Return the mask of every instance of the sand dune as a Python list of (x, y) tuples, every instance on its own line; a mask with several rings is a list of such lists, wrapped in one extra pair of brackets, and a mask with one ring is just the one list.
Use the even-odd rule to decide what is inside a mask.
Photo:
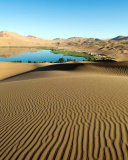
[(4, 31), (0, 32), (0, 46), (48, 46), (50, 45), (51, 47), (53, 42), (50, 40), (45, 40), (37, 37), (31, 36), (23, 36), (19, 34), (13, 32)]
[[(16, 68), (23, 66), (25, 64), (19, 64), (19, 65), (12, 63), (12, 70), (11, 74), (1, 77), (0, 90), (1, 116), (0, 127), (1, 125), (0, 135), (1, 143), (0, 155), (1, 159), (23, 160), (34, 159), (49, 160), (53, 159), (60, 160), (65, 159), (78, 160), (83, 159), (96, 160), (94, 159), (103, 160), (105, 159), (110, 160), (127, 160), (128, 156), (128, 62), (119, 63), (76, 63), (56, 64), (52, 65), (46, 64), (38, 64), (36, 67), (34, 64), (26, 64), (26, 69), (25, 68), (16, 73)], [(6, 66), (10, 63), (0, 63), (0, 66)]]
[(32, 79), (54, 77), (76, 76), (91, 75), (96, 75), (119, 76), (128, 76), (128, 63), (127, 61), (125, 62), (111, 62), (104, 63), (98, 62), (80, 62), (72, 63), (74, 62), (60, 64), (54, 63), (56, 64), (48, 63), (22, 63), (4, 62), (0, 62), (0, 66), (1, 66), (0, 70), (1, 74), (0, 76), (0, 80), (9, 81), (25, 80)]

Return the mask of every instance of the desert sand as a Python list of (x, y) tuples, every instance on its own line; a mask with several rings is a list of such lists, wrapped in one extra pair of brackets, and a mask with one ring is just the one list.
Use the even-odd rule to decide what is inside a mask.
[(0, 62), (0, 102), (1, 110), (0, 114), (1, 119), (0, 124), (0, 156), (2, 160), (9, 160), (7, 159), (16, 160), (27, 160), (31, 159), (36, 160), (53, 160), (51, 159), (60, 160), (89, 160), (96, 160), (94, 159), (103, 160), (127, 160), (128, 158), (128, 62), (98, 63), (89, 63), (85, 62), (75, 63), (53, 64), (46, 63), (42, 64), (26, 64), (10, 63)]
[(52, 41), (50, 40), (45, 40), (37, 37), (31, 36), (23, 36), (14, 32), (2, 31), (0, 33), (0, 46), (43, 46), (41, 45), (47, 46), (52, 45)]

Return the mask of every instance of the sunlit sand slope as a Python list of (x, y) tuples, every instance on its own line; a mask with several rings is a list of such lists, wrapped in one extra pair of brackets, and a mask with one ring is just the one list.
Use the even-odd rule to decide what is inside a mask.
[(96, 74), (112, 76), (113, 75), (124, 76), (128, 76), (128, 62), (115, 62), (109, 63), (88, 62), (64, 63), (60, 64), (54, 63), (55, 64), (49, 63), (17, 63), (1, 62), (0, 65), (0, 80), (12, 81), (33, 79), (42, 78), (52, 77), (79, 76), (83, 76), (83, 75), (87, 76), (88, 74), (90, 75), (94, 75)]
[(0, 102), (1, 110), (0, 114), (1, 119), (0, 124), (0, 155), (1, 159), (24, 160), (32, 159), (49, 160), (55, 159), (58, 160), (74, 160), (87, 159), (92, 160), (96, 159), (101, 160), (107, 159), (108, 160), (127, 160), (128, 156), (128, 77), (126, 76), (102, 74), (94, 73), (96, 74), (89, 74), (77, 73), (78, 69), (72, 76), (66, 76), (43, 78), (23, 80), (4, 82), (0, 83)]

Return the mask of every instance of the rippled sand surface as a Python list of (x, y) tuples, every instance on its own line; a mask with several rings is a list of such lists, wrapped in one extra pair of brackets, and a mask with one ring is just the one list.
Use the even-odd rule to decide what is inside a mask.
[[(111, 64), (95, 63), (90, 64), (86, 63), (56, 64), (48, 66), (37, 66), (37, 68), (31, 64), (31, 70), (23, 69), (20, 73), (15, 76), (12, 70), (12, 76), (7, 77), (6, 73), (6, 79), (0, 82), (0, 102), (1, 110), (0, 114), (1, 119), (0, 124), (1, 128), (0, 133), (1, 144), (0, 155), (1, 159), (24, 160), (32, 159), (49, 160), (55, 159), (56, 160), (78, 160), (83, 159), (96, 160), (94, 159), (103, 160), (124, 160), (128, 160), (128, 62), (123, 63), (115, 63)], [(12, 66), (13, 71), (16, 66)]]

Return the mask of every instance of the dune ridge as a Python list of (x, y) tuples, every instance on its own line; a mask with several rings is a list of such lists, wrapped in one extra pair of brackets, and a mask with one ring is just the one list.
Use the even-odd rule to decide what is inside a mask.
[(37, 37), (31, 36), (23, 36), (19, 34), (14, 32), (3, 31), (1, 32), (0, 33), (0, 46), (47, 46), (51, 45), (50, 46), (52, 45), (52, 41), (50, 40), (45, 40)]
[[(101, 160), (105, 159), (110, 160), (112, 159), (127, 160), (128, 156), (128, 90), (128, 63), (119, 62), (110, 64), (99, 63), (73, 64), (75, 63), (42, 66), (40, 64), (34, 68), (36, 69), (29, 68), (27, 72), (24, 72), (25, 69), (22, 70), (22, 74), (16, 76), (13, 72), (14, 77), (9, 75), (8, 78), (0, 82), (0, 88), (1, 115), (0, 127), (1, 125), (0, 136), (1, 142), (0, 157), (4, 160), (9, 159), (30, 160), (34, 159), (49, 160), (54, 159), (59, 160), (77, 159), (90, 160), (94, 159)], [(31, 78), (35, 75), (34, 79)]]
[(5, 82), (6, 81), (24, 80), (31, 79), (43, 78), (52, 77), (59, 77), (64, 76), (62, 77), (69, 76), (84, 76), (89, 74), (90, 75), (95, 75), (114, 76), (128, 76), (128, 63), (127, 61), (125, 62), (105, 62), (107, 63), (101, 62), (79, 62), (71, 63), (73, 62), (68, 62), (61, 64), (56, 64), (58, 63), (53, 64), (49, 63), (39, 63), (35, 64), (33, 63), (29, 64), (27, 63), (21, 64), (23, 63), (16, 63), (2, 62), (0, 63), (1, 67), (0, 73), (1, 71), (0, 80), (1, 80)]

